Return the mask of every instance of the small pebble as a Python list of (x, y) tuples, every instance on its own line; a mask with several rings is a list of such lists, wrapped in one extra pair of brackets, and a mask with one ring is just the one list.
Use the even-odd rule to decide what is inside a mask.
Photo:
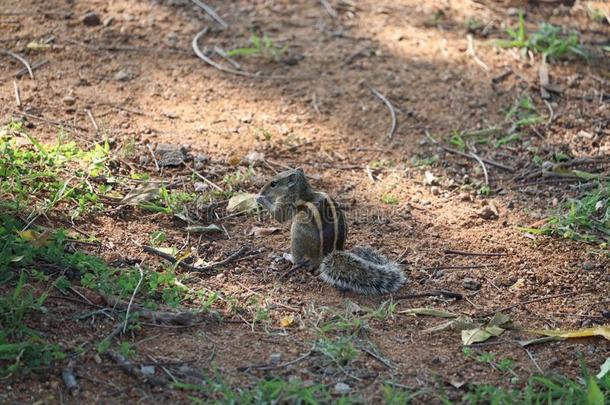
[(84, 25), (90, 27), (97, 26), (101, 24), (101, 20), (99, 16), (94, 12), (88, 12), (83, 16), (82, 21)]
[(430, 189), (431, 194), (437, 196), (440, 194), (440, 188), (436, 186), (432, 186)]
[(339, 383), (335, 384), (334, 389), (337, 394), (344, 395), (348, 394), (351, 392), (351, 388), (349, 385), (342, 382), (337, 382)]
[(478, 211), (477, 215), (481, 218), (487, 220), (498, 219), (499, 215), (497, 208), (491, 202), (490, 204), (483, 207)]
[(123, 82), (128, 81), (132, 79), (132, 75), (130, 71), (126, 69), (120, 69), (114, 76), (114, 80), (116, 81)]
[(226, 280), (226, 276), (225, 273), (220, 273), (216, 275), (216, 279), (221, 282), (224, 282)]
[(466, 278), (463, 280), (463, 284), (464, 288), (475, 291), (480, 289), (482, 284), (478, 281), (474, 279), (470, 278)]
[(272, 353), (269, 357), (269, 362), (274, 365), (280, 364), (282, 356), (281, 353)]
[(66, 106), (71, 106), (75, 104), (76, 100), (77, 99), (70, 95), (66, 95), (63, 99), (64, 104), (68, 105)]
[(583, 266), (583, 270), (587, 271), (591, 271), (591, 270), (595, 269), (595, 264), (589, 261), (585, 261), (587, 262), (584, 262), (582, 266)]

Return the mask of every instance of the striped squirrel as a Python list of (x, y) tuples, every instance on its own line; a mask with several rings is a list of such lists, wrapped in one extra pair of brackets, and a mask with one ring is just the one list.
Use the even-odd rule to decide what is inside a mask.
[(405, 283), (405, 276), (400, 265), (390, 260), (370, 247), (355, 247), (349, 252), (343, 250), (347, 232), (347, 225), (343, 211), (326, 193), (314, 191), (310, 186), (302, 169), (288, 170), (278, 174), (262, 188), (257, 198), (257, 202), (269, 211), (274, 219), (281, 222), (291, 219), (291, 255), (295, 265), (307, 265), (313, 269), (317, 268), (322, 280), (342, 290), (349, 290), (365, 294), (378, 294), (396, 291)]

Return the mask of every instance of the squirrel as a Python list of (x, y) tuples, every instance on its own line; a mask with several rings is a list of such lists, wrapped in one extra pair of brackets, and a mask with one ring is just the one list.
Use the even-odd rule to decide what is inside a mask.
[(344, 214), (339, 205), (325, 193), (314, 190), (309, 184), (303, 170), (299, 168), (280, 172), (264, 186), (256, 198), (257, 202), (267, 210), (276, 221), (283, 222), (292, 219), (291, 232), (291, 255), (295, 265), (309, 266), (312, 270), (317, 268), (322, 280), (341, 290), (348, 290), (365, 294), (379, 294), (397, 291), (405, 282), (405, 276), (401, 266), (368, 246), (354, 248), (350, 251), (343, 251), (348, 229)]

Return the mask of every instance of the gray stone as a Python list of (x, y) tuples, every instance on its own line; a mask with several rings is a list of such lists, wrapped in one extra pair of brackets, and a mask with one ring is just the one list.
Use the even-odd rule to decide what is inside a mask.
[(475, 291), (480, 289), (482, 284), (478, 281), (474, 279), (470, 278), (466, 278), (463, 280), (463, 284), (464, 288)]
[(92, 26), (97, 26), (101, 24), (101, 20), (99, 16), (94, 12), (88, 12), (83, 16), (82, 21), (85, 26), (94, 27)]

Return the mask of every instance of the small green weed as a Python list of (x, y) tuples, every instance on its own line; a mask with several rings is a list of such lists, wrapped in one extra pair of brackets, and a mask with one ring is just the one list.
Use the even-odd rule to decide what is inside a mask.
[(349, 397), (333, 398), (328, 387), (321, 384), (307, 384), (297, 378), (288, 381), (276, 378), (258, 380), (255, 384), (248, 386), (232, 386), (219, 372), (214, 377), (210, 378), (202, 385), (179, 382), (173, 384), (175, 388), (193, 392), (193, 396), (189, 397), (194, 404), (242, 404), (246, 405), (263, 404), (294, 404), (313, 405), (335, 402), (344, 404), (352, 402)]
[(596, 190), (591, 191), (576, 199), (572, 199), (562, 210), (552, 217), (542, 230), (544, 234), (558, 235), (567, 238), (592, 243), (597, 243), (607, 248), (610, 243), (610, 183), (601, 183)]
[(335, 363), (340, 366), (345, 366), (357, 358), (360, 353), (355, 344), (353, 336), (342, 336), (333, 339), (329, 338), (320, 338), (315, 345), (317, 351), (318, 351)]
[(528, 36), (525, 27), (525, 20), (523, 11), (519, 11), (518, 29), (507, 28), (507, 33), (511, 39), (503, 40), (497, 42), (500, 47), (507, 48), (520, 48), (523, 57), (530, 50), (540, 54), (546, 59), (558, 59), (563, 56), (570, 54), (584, 58), (588, 58), (580, 43), (579, 35), (574, 32), (566, 34), (562, 28), (546, 23), (541, 23), (538, 29), (539, 30)]
[(515, 139), (513, 138), (519, 134), (513, 132), (528, 126), (538, 124), (544, 121), (543, 117), (538, 112), (530, 96), (528, 95), (521, 95), (506, 113), (505, 117), (505, 121), (512, 124), (512, 128), (508, 132), (510, 134), (500, 140), (505, 144)]
[(256, 34), (252, 34), (250, 38), (250, 42), (252, 46), (248, 47), (236, 48), (228, 51), (227, 54), (232, 57), (235, 56), (242, 56), (246, 57), (251, 56), (262, 57), (277, 61), (285, 54), (288, 48), (287, 46), (280, 47), (273, 43), (272, 39), (267, 36), (266, 34), (261, 37)]
[(483, 404), (504, 404), (508, 405), (531, 404), (604, 404), (604, 398), (610, 397), (610, 375), (606, 375), (603, 379), (599, 380), (585, 373), (583, 384), (564, 376), (534, 376), (529, 379), (527, 386), (523, 389), (503, 389), (495, 385), (481, 384), (473, 384), (469, 386), (467, 394), (462, 398), (462, 402), (474, 405)]
[(396, 196), (392, 194), (388, 193), (384, 193), (381, 197), (381, 201), (385, 204), (391, 205), (395, 205), (399, 203), (399, 198)]

